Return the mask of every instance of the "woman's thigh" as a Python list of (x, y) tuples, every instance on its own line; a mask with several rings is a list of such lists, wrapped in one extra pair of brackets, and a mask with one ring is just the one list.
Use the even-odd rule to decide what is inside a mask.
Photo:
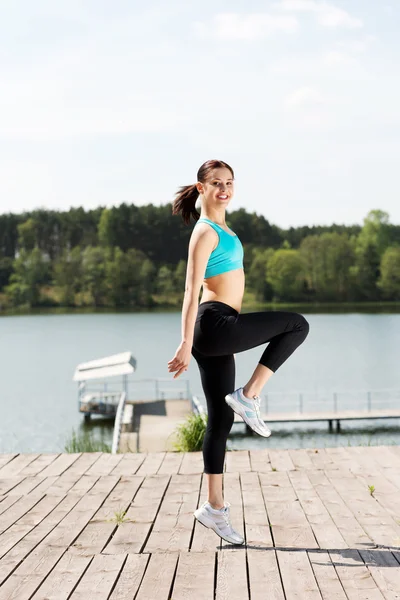
[(241, 314), (237, 316), (222, 316), (214, 323), (208, 322), (207, 327), (203, 334), (198, 335), (196, 341), (201, 352), (210, 357), (238, 353), (253, 348), (271, 341), (275, 337), (302, 326), (304, 319), (299, 313), (280, 311), (261, 311)]

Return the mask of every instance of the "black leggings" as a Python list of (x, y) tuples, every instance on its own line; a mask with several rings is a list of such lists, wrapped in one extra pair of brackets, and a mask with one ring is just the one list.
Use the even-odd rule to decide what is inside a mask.
[(234, 420), (234, 412), (225, 401), (225, 395), (235, 390), (235, 363), (233, 354), (270, 342), (258, 362), (275, 372), (307, 337), (309, 330), (309, 324), (303, 316), (297, 313), (280, 311), (258, 312), (242, 314), (223, 302), (215, 301), (207, 301), (199, 305), (194, 331), (192, 354), (198, 364), (203, 389), (207, 404), (208, 422), (203, 443), (204, 472), (210, 474), (222, 473), (227, 439)]

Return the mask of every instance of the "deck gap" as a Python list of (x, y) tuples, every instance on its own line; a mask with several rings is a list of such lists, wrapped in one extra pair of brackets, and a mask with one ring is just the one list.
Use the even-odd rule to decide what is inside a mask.
[(179, 551), (178, 555), (178, 559), (177, 559), (174, 571), (172, 578), (170, 587), (169, 592), (167, 598), (167, 600), (173, 599), (173, 590), (176, 579), (177, 571), (181, 556), (181, 554)]
[(153, 529), (159, 513), (161, 509), (162, 503), (164, 501), (165, 497), (170, 485), (172, 477), (170, 474), (169, 479), (169, 480), (166, 487), (164, 491), (164, 493), (160, 501), (159, 506), (153, 521), (150, 527), (146, 537), (141, 548), (140, 549), (139, 554), (143, 553), (143, 549), (144, 549), (148, 541)]
[(217, 583), (218, 565), (218, 552), (215, 552), (214, 571), (214, 600), (216, 600), (217, 588)]
[(83, 571), (80, 578), (78, 580), (73, 587), (71, 591), (66, 600), (69, 600), (72, 596), (88, 570), (95, 557), (95, 555), (93, 555), (90, 559), (86, 567)]
[[(194, 516), (194, 520), (188, 548), (188, 552), (192, 551), (191, 550), (194, 534), (196, 525), (196, 521)], [(204, 473), (201, 473), (200, 484), (198, 493), (198, 497), (196, 505), (196, 510), (199, 506), (200, 499), (201, 495), (201, 491), (203, 482)]]
[(112, 598), (111, 597), (119, 579), (123, 570), (128, 559), (129, 554), (127, 552), (124, 560), (121, 566), (118, 574), (112, 586), (109, 594), (107, 598)]

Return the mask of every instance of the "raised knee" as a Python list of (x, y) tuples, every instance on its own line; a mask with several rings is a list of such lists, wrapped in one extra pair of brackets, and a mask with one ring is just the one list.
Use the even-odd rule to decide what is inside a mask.
[(299, 321), (299, 325), (304, 334), (304, 337), (307, 337), (310, 327), (309, 323), (304, 316), (299, 314), (298, 317)]

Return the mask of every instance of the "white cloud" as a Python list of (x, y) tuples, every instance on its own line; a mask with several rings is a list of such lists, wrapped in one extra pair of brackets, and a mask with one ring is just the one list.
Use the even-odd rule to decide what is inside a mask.
[(225, 13), (214, 16), (210, 25), (203, 22), (196, 22), (194, 25), (195, 31), (200, 38), (212, 37), (222, 40), (254, 40), (263, 38), (277, 31), (282, 31), (286, 33), (292, 33), (296, 31), (298, 27), (297, 19), (293, 16), (277, 15), (273, 15), (266, 13), (255, 13), (246, 15), (242, 15), (237, 13)]
[(343, 52), (337, 51), (331, 51), (324, 55), (322, 62), (324, 66), (329, 66), (336, 67), (334, 66), (352, 65), (356, 64), (357, 61), (351, 56)]
[(288, 12), (307, 12), (314, 13), (317, 21), (321, 26), (331, 28), (343, 27), (348, 28), (359, 28), (363, 27), (363, 22), (359, 19), (352, 16), (345, 10), (322, 0), (281, 0), (280, 3), (275, 4), (276, 7)]
[(314, 105), (321, 105), (324, 101), (323, 97), (317, 89), (309, 87), (302, 87), (287, 95), (285, 99), (285, 106), (289, 108), (294, 109), (304, 107), (308, 107)]

